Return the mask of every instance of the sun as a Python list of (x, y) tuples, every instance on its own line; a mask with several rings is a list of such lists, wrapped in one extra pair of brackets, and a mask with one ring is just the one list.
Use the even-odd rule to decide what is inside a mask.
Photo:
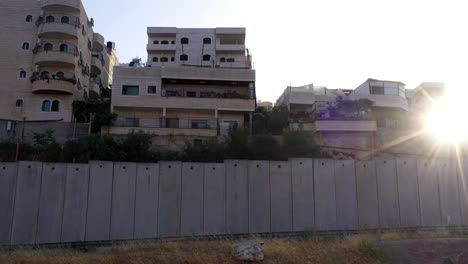
[(439, 100), (441, 101), (434, 102), (432, 109), (425, 117), (425, 130), (441, 143), (448, 144), (460, 144), (468, 141), (468, 125), (467, 118), (468, 112), (466, 109), (466, 103), (459, 98), (446, 98)]

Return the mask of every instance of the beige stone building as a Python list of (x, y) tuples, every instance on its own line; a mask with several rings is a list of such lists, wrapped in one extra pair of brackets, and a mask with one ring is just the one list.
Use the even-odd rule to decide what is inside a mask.
[(0, 5), (0, 22), (2, 26), (0, 33), (0, 89), (2, 93), (0, 100), (0, 120), (28, 122), (72, 122), (72, 101), (98, 97), (102, 89), (110, 87), (112, 83), (112, 74), (113, 66), (118, 65), (114, 42), (105, 42), (104, 37), (93, 30), (94, 20), (88, 17), (80, 0), (1, 0)]
[(252, 115), (256, 108), (255, 85), (255, 72), (252, 68), (251, 57), (245, 46), (246, 29), (240, 28), (190, 29), (186, 28), (157, 28), (151, 27), (147, 29), (148, 37), (148, 61), (145, 67), (132, 67), (128, 65), (115, 67), (112, 95), (112, 111), (118, 115), (113, 127), (107, 128), (103, 132), (115, 135), (123, 135), (133, 131), (141, 131), (158, 136), (155, 140), (157, 145), (171, 149), (180, 149), (186, 141), (201, 140), (226, 135), (232, 126), (245, 127), (252, 121)]

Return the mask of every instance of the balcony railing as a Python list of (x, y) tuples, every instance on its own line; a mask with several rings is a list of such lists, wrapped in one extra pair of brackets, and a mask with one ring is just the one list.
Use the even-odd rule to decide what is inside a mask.
[(33, 53), (36, 54), (42, 52), (57, 52), (69, 54), (73, 54), (74, 56), (78, 56), (78, 48), (73, 44), (66, 43), (60, 42), (47, 42), (40, 45), (38, 45), (33, 49)]
[(163, 118), (165, 117), (157, 118), (132, 118), (118, 117), (113, 124), (114, 126), (123, 127), (149, 128), (161, 128), (184, 129), (199, 129), (208, 130), (217, 129), (218, 125), (216, 119), (198, 118), (189, 119), (179, 118)]
[(75, 76), (70, 74), (70, 75), (59, 76), (55, 75), (42, 75), (32, 76), (30, 79), (31, 83), (34, 83), (35, 81), (42, 80), (47, 80), (49, 83), (52, 79), (53, 80), (68, 82), (76, 85), (77, 81)]
[(94, 58), (100, 61), (102, 67), (106, 66), (105, 65), (105, 60), (103, 54), (99, 52), (93, 52), (92, 54), (92, 58)]
[[(249, 95), (241, 94), (235, 91), (222, 93), (212, 92), (194, 92), (190, 90), (189, 91), (181, 90), (173, 90), (167, 89), (165, 90), (161, 90), (161, 96), (164, 97), (180, 97), (199, 98), (203, 98), (224, 99), (241, 99), (250, 100), (251, 98)], [(187, 95), (191, 92), (196, 93), (192, 95), (194, 96)]]
[(80, 10), (80, 1), (72, 0), (41, 0), (40, 3), (41, 8), (49, 8), (47, 7), (56, 8), (57, 6), (61, 6), (69, 8), (73, 10)]
[(81, 25), (80, 18), (72, 15), (64, 14), (46, 13), (44, 16), (40, 16), (37, 21), (36, 23), (37, 25), (42, 24), (54, 24), (52, 23), (68, 25), (76, 27), (81, 27)]

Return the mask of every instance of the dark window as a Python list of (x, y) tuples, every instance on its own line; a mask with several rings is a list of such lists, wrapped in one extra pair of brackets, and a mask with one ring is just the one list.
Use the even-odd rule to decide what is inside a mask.
[(189, 44), (189, 39), (187, 38), (182, 38), (181, 40), (181, 44)]
[(170, 44), (173, 44), (174, 46), (175, 42), (174, 40), (170, 42), (172, 43)]
[(50, 73), (48, 71), (44, 71), (41, 73), (41, 77), (46, 77), (50, 76)]
[(67, 16), (63, 16), (61, 19), (61, 23), (65, 24), (69, 24), (69, 17)]
[(188, 61), (188, 56), (189, 55), (184, 54), (180, 55), (180, 61)]
[(211, 93), (209, 92), (200, 92), (200, 98), (207, 98), (211, 97)]
[(152, 61), (154, 62), (158, 62), (158, 57), (153, 57)]
[(59, 112), (60, 104), (61, 103), (57, 100), (55, 100), (52, 102), (51, 111), (54, 112)]
[(44, 50), (47, 51), (52, 51), (53, 49), (53, 45), (50, 43), (46, 43), (44, 46)]
[(179, 119), (177, 118), (167, 118), (166, 121), (166, 128), (179, 128)]
[(166, 97), (175, 97), (179, 96), (179, 93), (176, 91), (166, 91), (165, 94)]
[(211, 38), (204, 38), (203, 40), (203, 44), (211, 44)]
[(156, 94), (157, 87), (155, 86), (148, 86), (147, 93), (150, 94)]
[(25, 42), (24, 44), (23, 42), (22, 49), (24, 50), (28, 50), (29, 48), (29, 43)]
[(124, 85), (122, 89), (122, 94), (125, 95), (139, 95), (139, 86)]
[(220, 62), (222, 63), (226, 62), (226, 58), (220, 58)]
[(51, 102), (48, 100), (44, 100), (42, 103), (41, 111), (44, 112), (50, 112), (51, 110)]
[(375, 86), (371, 86), (370, 89), (370, 94), (378, 94), (383, 95), (384, 93), (384, 87)]
[(187, 91), (186, 94), (187, 97), (196, 97), (197, 93), (196, 95), (196, 92), (191, 91)]
[(84, 25), (82, 25), (82, 35), (85, 35), (86, 33)]
[(168, 58), (166, 57), (161, 57), (161, 62), (168, 62)]
[(24, 79), (28, 76), (27, 75), (26, 71), (22, 70), (21, 72), (20, 70), (20, 75), (18, 76), (22, 79)]
[(56, 75), (58, 78), (64, 78), (64, 73), (62, 72), (57, 72)]
[(175, 61), (175, 57), (171, 57), (171, 61), (174, 62)]
[(210, 61), (211, 57), (211, 55), (206, 54), (204, 55), (203, 56), (203, 61)]
[(159, 44), (159, 41), (158, 40), (154, 40), (153, 43), (154, 44)]
[(55, 21), (55, 17), (53, 16), (47, 16), (46, 18), (46, 22), (49, 23), (54, 23)]
[(60, 52), (68, 52), (68, 45), (66, 44), (61, 44), (60, 47)]
[(32, 22), (33, 18), (32, 15), (29, 15), (27, 16), (25, 21), (28, 22)]
[(160, 42), (162, 43), (160, 44), (164, 45), (168, 45), (169, 43), (169, 41), (165, 40)]
[(208, 129), (208, 122), (205, 120), (193, 120), (191, 124), (192, 129)]
[(23, 99), (20, 99), (16, 100), (16, 107), (23, 107), (24, 102)]
[(229, 58), (228, 57), (227, 62), (232, 62), (230, 63), (235, 62), (235, 59), (233, 58)]

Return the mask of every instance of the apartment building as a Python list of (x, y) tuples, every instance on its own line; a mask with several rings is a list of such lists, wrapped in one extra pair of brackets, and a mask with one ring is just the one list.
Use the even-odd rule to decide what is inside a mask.
[[(390, 81), (369, 79), (355, 89), (331, 89), (324, 87), (309, 85), (298, 87), (288, 87), (277, 101), (277, 105), (286, 105), (291, 112), (290, 123), (290, 129), (316, 132), (322, 145), (347, 149), (385, 149), (391, 146), (394, 150), (397, 145), (405, 144), (415, 132), (420, 131), (423, 125), (420, 117), (421, 113), (427, 112), (431, 106), (431, 101), (427, 95), (430, 93), (434, 96), (441, 95), (444, 90), (442, 84), (434, 83), (423, 83), (413, 90), (407, 90), (405, 84), (397, 81)], [(400, 149), (408, 150), (409, 144)], [(355, 104), (352, 108), (349, 104)]]
[[(99, 96), (101, 90), (110, 87), (112, 83), (113, 66), (119, 64), (115, 52), (115, 44), (111, 42), (106, 43), (103, 36), (93, 31), (94, 19), (88, 17), (80, 0), (2, 0), (0, 4), (0, 22), (2, 26), (0, 33), (0, 67), (1, 71), (0, 90), (3, 94), (0, 98), (0, 120), (8, 121), (8, 128), (14, 127), (15, 122), (31, 122), (37, 123), (44, 122), (72, 122), (72, 104), (74, 100), (83, 100)], [(47, 123), (43, 123), (40, 127), (47, 128)]]
[(147, 28), (148, 40), (147, 48), (148, 56), (146, 67), (132, 67), (128, 65), (115, 67), (114, 71), (112, 97), (112, 111), (119, 116), (112, 127), (107, 128), (102, 132), (114, 135), (121, 135), (140, 130), (157, 136), (155, 140), (158, 146), (176, 150), (181, 148), (187, 141), (191, 142), (226, 135), (231, 127), (251, 126), (252, 115), (256, 108), (255, 85), (255, 70), (252, 69), (251, 56), (245, 46), (246, 28), (215, 28), (211, 29), (171, 28), (160, 28), (151, 27)]

